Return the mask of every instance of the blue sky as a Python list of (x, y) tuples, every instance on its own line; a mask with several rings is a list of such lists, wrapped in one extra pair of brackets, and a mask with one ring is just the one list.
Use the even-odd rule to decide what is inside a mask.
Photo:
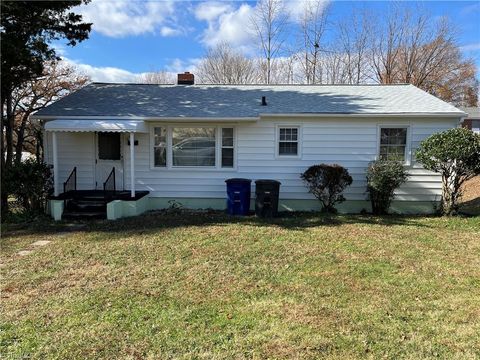
[[(58, 51), (68, 62), (76, 64), (80, 70), (90, 75), (94, 81), (135, 81), (137, 75), (144, 72), (163, 70), (174, 72), (194, 69), (195, 65), (209, 47), (213, 46), (220, 41), (226, 41), (247, 54), (252, 55), (252, 40), (246, 30), (249, 18), (255, 6), (256, 1), (162, 1), (94, 0), (89, 4), (76, 9), (86, 20), (95, 23), (89, 39), (73, 48), (64, 46), (61, 42), (56, 44)], [(475, 1), (439, 1), (403, 2), (404, 6), (422, 6), (434, 19), (446, 15), (458, 29), (458, 41), (465, 55), (473, 58), (480, 69), (480, 0)], [(324, 1), (330, 5), (330, 22), (334, 21), (350, 14), (352, 7), (380, 11), (388, 8), (390, 4), (385, 1)], [(292, 19), (292, 27), (295, 26), (294, 15), (299, 7), (298, 1), (286, 0), (288, 10)]]

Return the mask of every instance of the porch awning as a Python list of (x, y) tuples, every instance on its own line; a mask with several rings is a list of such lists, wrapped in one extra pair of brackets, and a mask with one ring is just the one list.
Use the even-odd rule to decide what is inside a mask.
[(143, 120), (63, 120), (52, 120), (45, 123), (45, 131), (78, 132), (131, 132), (148, 133), (148, 128)]

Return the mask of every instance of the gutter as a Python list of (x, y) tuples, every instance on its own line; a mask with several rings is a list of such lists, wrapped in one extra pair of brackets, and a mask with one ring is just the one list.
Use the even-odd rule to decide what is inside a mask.
[(35, 120), (42, 120), (46, 121), (59, 119), (66, 120), (133, 120), (150, 122), (256, 122), (261, 119), (276, 118), (286, 118), (290, 119), (295, 118), (366, 118), (389, 117), (398, 118), (414, 117), (441, 118), (449, 118), (453, 117), (462, 118), (461, 122), (469, 115), (463, 112), (421, 113), (415, 111), (410, 113), (277, 113), (260, 113), (258, 117), (153, 117), (131, 116), (63, 116), (41, 115), (32, 115), (31, 118)]
[(294, 114), (296, 113), (288, 114), (269, 114), (265, 113), (260, 115), (261, 118), (305, 118), (328, 117), (362, 117), (372, 118), (381, 117), (396, 117), (394, 118), (403, 117), (429, 117), (433, 118), (444, 117), (460, 117), (462, 118), (468, 114), (461, 112), (456, 112), (448, 113), (444, 112), (440, 113), (417, 113), (411, 112), (413, 113), (302, 113)]

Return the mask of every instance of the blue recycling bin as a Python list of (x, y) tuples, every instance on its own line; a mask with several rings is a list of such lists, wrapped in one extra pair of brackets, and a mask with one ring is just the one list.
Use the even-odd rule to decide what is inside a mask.
[(225, 180), (227, 188), (227, 210), (228, 214), (233, 215), (248, 215), (250, 208), (251, 186), (251, 180), (249, 179), (235, 178)]

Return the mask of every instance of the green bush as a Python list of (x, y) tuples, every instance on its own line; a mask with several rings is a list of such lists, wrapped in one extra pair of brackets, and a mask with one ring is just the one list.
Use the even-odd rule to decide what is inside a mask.
[(416, 153), (416, 160), (423, 164), (424, 168), (441, 174), (442, 178), (442, 212), (446, 215), (457, 214), (462, 193), (462, 185), (467, 181), (480, 173), (480, 136), (467, 129), (461, 128), (456, 128), (432, 135), (423, 141)]
[(368, 192), (372, 207), (372, 212), (375, 214), (387, 214), (392, 201), (394, 197), (394, 191), (407, 180), (408, 175), (402, 163), (397, 161), (377, 160), (370, 164), (367, 171), (367, 192)]
[(17, 206), (21, 212), (32, 215), (42, 213), (45, 211), (48, 195), (51, 194), (53, 184), (50, 167), (47, 164), (30, 159), (15, 165), (14, 165), (2, 175), (2, 189), (15, 198)]
[(322, 211), (327, 212), (336, 213), (335, 204), (345, 201), (345, 199), (342, 194), (346, 187), (352, 184), (352, 177), (349, 175), (348, 170), (341, 166), (336, 164), (331, 165), (325, 164), (310, 166), (301, 176), (302, 179), (306, 184), (309, 190), (322, 204)]

